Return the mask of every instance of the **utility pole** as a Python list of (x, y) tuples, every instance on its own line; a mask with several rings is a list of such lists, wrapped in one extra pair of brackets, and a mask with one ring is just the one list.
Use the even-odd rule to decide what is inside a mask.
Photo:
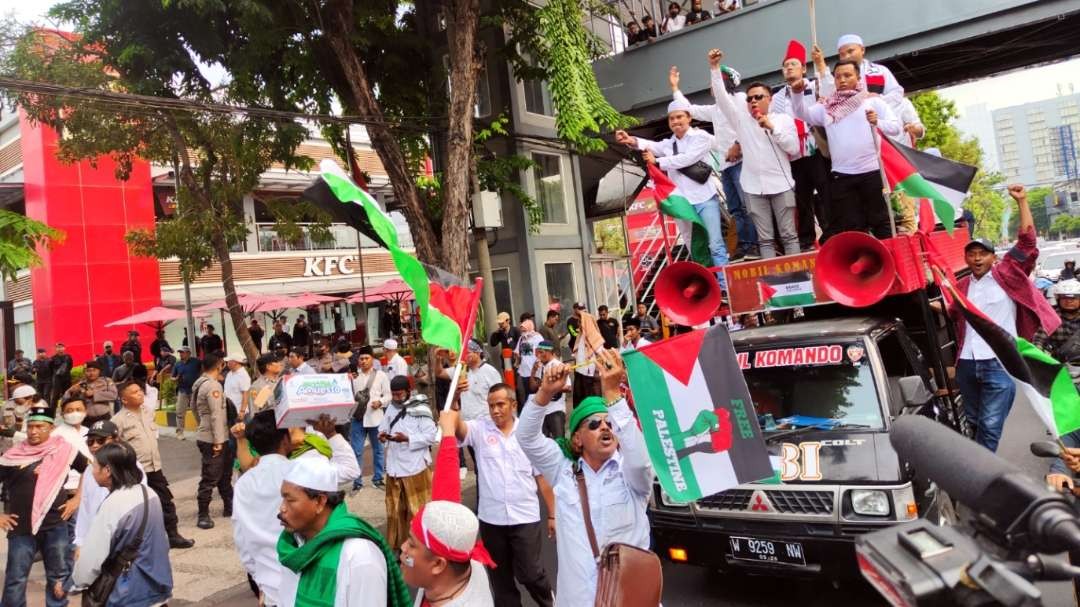
[[(193, 354), (196, 350), (195, 346), (196, 340), (194, 318), (193, 314), (190, 287), (190, 277), (185, 267), (184, 261), (180, 259), (180, 271), (183, 282), (184, 299), (188, 345)], [(179, 212), (179, 205), (180, 173), (178, 156), (174, 153), (173, 157), (174, 177), (174, 193), (176, 205), (176, 212)], [(222, 330), (224, 333), (224, 326)]]
[[(486, 228), (480, 227), (474, 227), (473, 232), (478, 264), (478, 269), (483, 280), (481, 298), (485, 331), (485, 337), (497, 330), (497, 305), (494, 292), (494, 282), (489, 250), (488, 246)], [(475, 218), (476, 199), (480, 196), (481, 191), (475, 157), (472, 164), (472, 189), (474, 193), (473, 218)]]

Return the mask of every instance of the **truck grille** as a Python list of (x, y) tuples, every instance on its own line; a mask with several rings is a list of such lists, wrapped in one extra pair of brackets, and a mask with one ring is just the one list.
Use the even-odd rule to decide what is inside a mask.
[[(784, 514), (804, 514), (827, 515), (833, 512), (834, 496), (833, 491), (774, 490), (763, 490), (771, 505), (773, 511)], [(744, 489), (732, 489), (697, 500), (698, 508), (716, 510), (743, 511), (749, 510), (754, 491)]]

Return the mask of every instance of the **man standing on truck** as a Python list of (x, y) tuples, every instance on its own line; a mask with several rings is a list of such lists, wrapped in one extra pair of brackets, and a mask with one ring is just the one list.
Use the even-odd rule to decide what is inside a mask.
[[(1053, 333), (1062, 323), (1041, 293), (1028, 278), (1035, 265), (1038, 253), (1034, 223), (1023, 184), (1013, 184), (1008, 187), (1009, 195), (1017, 201), (1020, 218), (1017, 243), (999, 262), (989, 239), (974, 239), (965, 246), (965, 262), (972, 273), (958, 281), (957, 287), (972, 304), (1009, 333), (1030, 340), (1040, 326), (1048, 333)], [(959, 303), (954, 302), (949, 311), (956, 325), (959, 353), (956, 369), (956, 380), (960, 390), (967, 419), (976, 428), (975, 441), (992, 451), (996, 451), (1005, 420), (1011, 408), (1015, 395), (1015, 384), (990, 347), (968, 324), (964, 318)]]

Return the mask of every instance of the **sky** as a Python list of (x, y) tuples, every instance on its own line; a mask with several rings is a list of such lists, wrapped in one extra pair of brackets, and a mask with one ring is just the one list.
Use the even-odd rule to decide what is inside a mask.
[(940, 94), (956, 102), (958, 109), (962, 112), (969, 107), (981, 103), (986, 103), (989, 110), (1050, 98), (1058, 95), (1057, 84), (1074, 84), (1075, 92), (1080, 93), (1080, 58), (1074, 58), (1069, 60), (1032, 69), (1023, 69), (1002, 75), (946, 88), (938, 90)]

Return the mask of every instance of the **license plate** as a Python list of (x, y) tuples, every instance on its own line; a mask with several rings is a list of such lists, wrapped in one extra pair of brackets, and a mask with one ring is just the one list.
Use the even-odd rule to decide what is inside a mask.
[(806, 565), (802, 543), (741, 537), (729, 537), (731, 556), (735, 559), (748, 561), (796, 565)]

